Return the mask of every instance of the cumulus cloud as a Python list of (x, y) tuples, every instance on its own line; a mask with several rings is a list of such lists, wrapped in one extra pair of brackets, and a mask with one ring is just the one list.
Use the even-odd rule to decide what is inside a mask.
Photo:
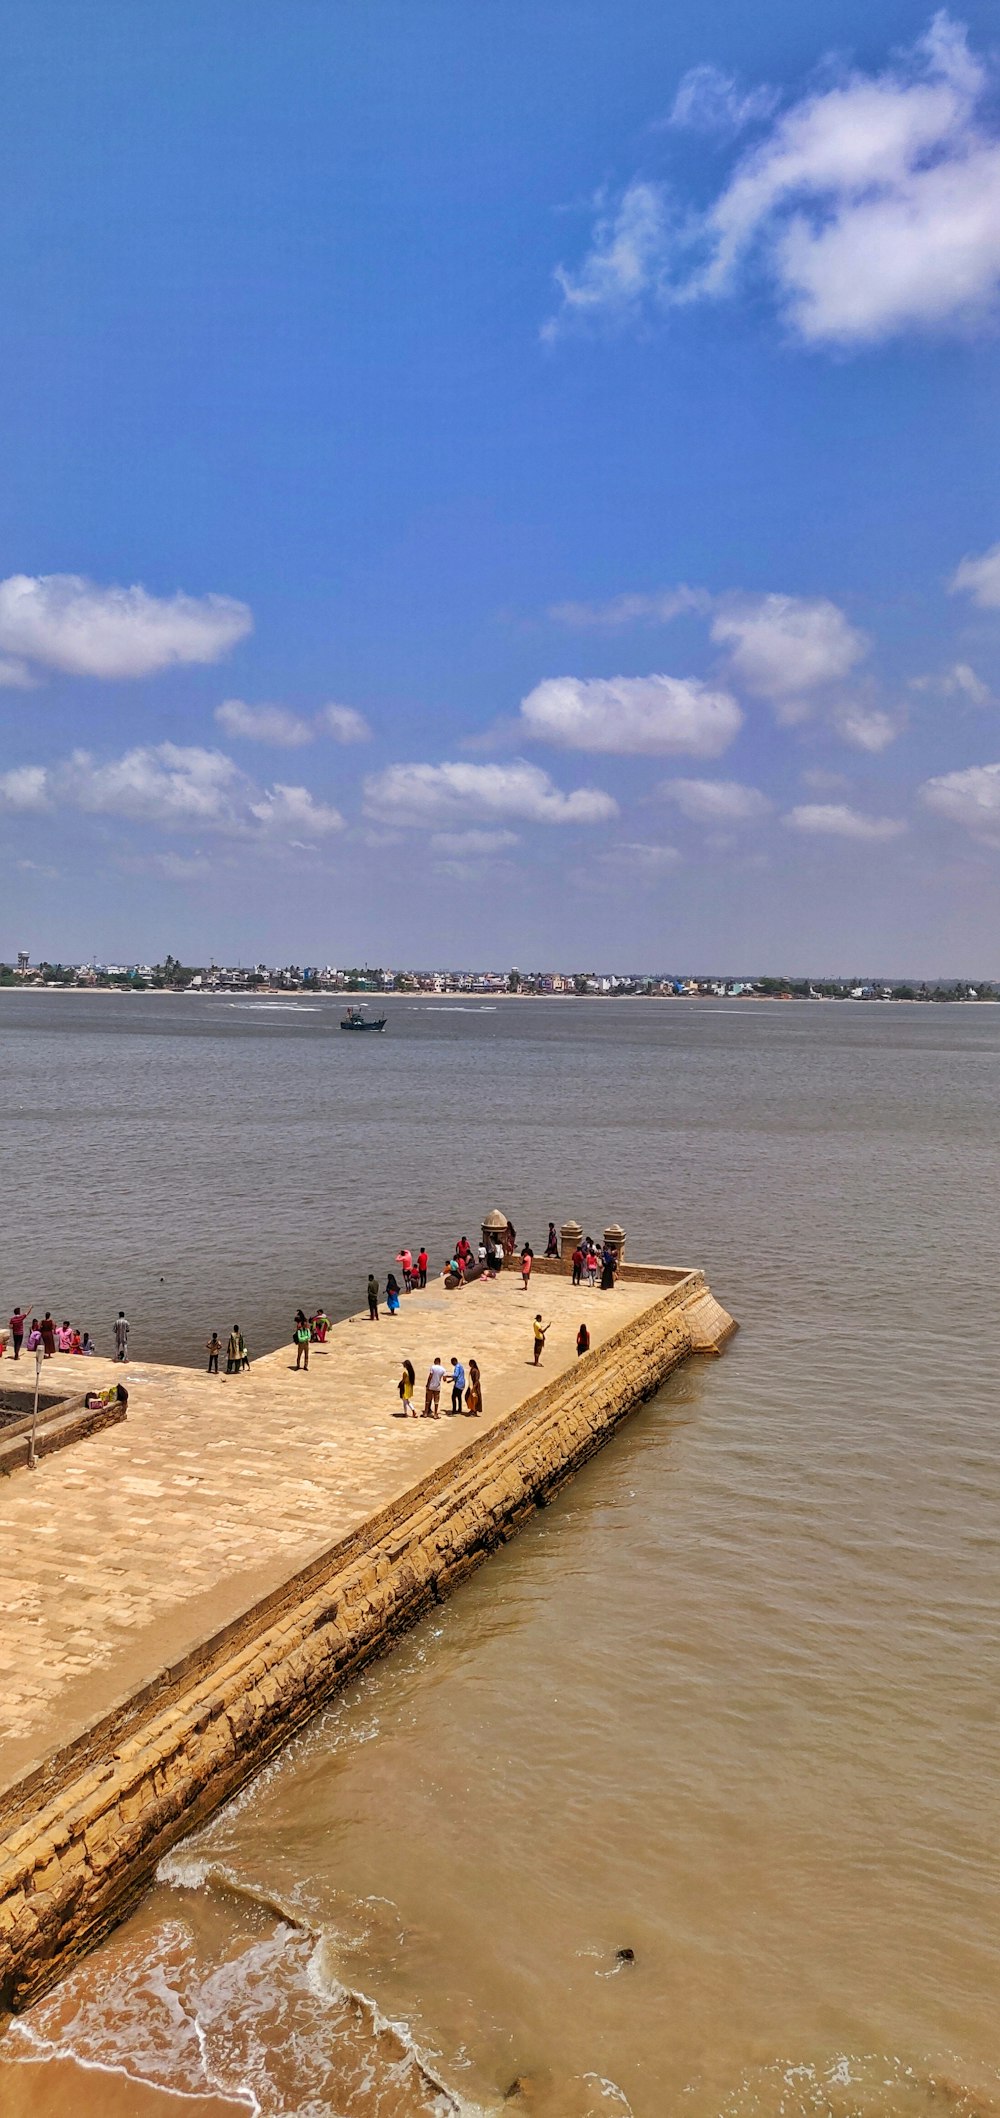
[(902, 721), (881, 709), (875, 708), (858, 701), (844, 700), (834, 707), (832, 717), (833, 725), (842, 739), (853, 747), (871, 754), (880, 754), (894, 741), (901, 731)]
[(289, 836), (294, 833), (307, 840), (343, 829), (344, 819), (334, 806), (317, 801), (308, 789), (302, 786), (277, 783), (257, 800), (249, 803), (250, 815), (269, 832)]
[(69, 783), (75, 803), (85, 810), (135, 819), (211, 823), (227, 814), (227, 806), (234, 797), (241, 776), (232, 760), (219, 751), (167, 742), (154, 746), (137, 746), (116, 760), (100, 763), (81, 750), (72, 756)]
[(77, 575), (12, 576), (0, 582), (0, 653), (15, 658), (14, 666), (33, 664), (68, 674), (109, 679), (143, 677), (177, 664), (214, 663), (252, 629), (252, 616), (246, 604), (221, 595), (155, 597), (141, 587), (102, 587)]
[(992, 844), (1000, 844), (1000, 762), (968, 768), (930, 779), (920, 789), (921, 798), (928, 808)]
[(62, 803), (95, 814), (156, 825), (166, 829), (200, 829), (234, 837), (292, 835), (311, 840), (343, 827), (343, 819), (335, 808), (316, 799), (307, 788), (278, 783), (263, 792), (247, 779), (233, 760), (218, 750), (167, 743), (135, 747), (117, 758), (100, 762), (87, 752), (77, 751), (64, 769), (48, 775), (45, 789)]
[(223, 702), (215, 711), (215, 719), (224, 730), (234, 737), (284, 748), (298, 747), (311, 742), (314, 730), (306, 720), (281, 706), (263, 704), (255, 707), (239, 699), (231, 699)]
[(866, 816), (843, 803), (807, 804), (793, 808), (783, 820), (789, 827), (802, 833), (870, 841), (884, 841), (896, 838), (906, 830), (906, 824), (898, 819)]
[(705, 614), (711, 606), (711, 599), (706, 590), (680, 585), (651, 593), (624, 593), (603, 603), (565, 602), (550, 606), (547, 615), (557, 622), (576, 627), (613, 629), (637, 622), (667, 623), (685, 612)]
[(805, 717), (810, 710), (811, 695), (847, 677), (869, 650), (868, 638), (850, 624), (840, 607), (826, 598), (803, 598), (774, 593), (761, 595), (733, 594), (719, 598), (711, 629), (712, 639), (729, 650), (731, 675), (752, 694), (773, 701), (779, 719), (789, 724)]
[[(724, 186), (704, 212), (669, 210), (663, 185), (637, 177), (616, 200), (601, 199), (588, 253), (576, 274), (558, 269), (562, 320), (637, 317), (650, 309), (732, 294), (749, 267), (757, 266), (771, 283), (789, 326), (805, 344), (850, 346), (876, 342), (910, 329), (966, 329), (992, 310), (1000, 277), (1000, 144), (989, 108), (990, 74), (969, 49), (965, 27), (940, 10), (921, 39), (879, 74), (851, 70), (794, 101), (736, 161)], [(738, 93), (721, 77), (699, 70), (702, 86), (681, 84), (681, 113), (739, 108)]]
[(779, 99), (777, 91), (765, 85), (744, 89), (734, 76), (709, 63), (702, 63), (689, 70), (683, 77), (678, 87), (668, 121), (672, 127), (706, 133), (733, 134), (772, 116)]
[(618, 804), (603, 790), (585, 787), (564, 794), (543, 770), (521, 760), (509, 763), (480, 765), (463, 762), (394, 765), (366, 779), (364, 794), (366, 814), (380, 821), (417, 827), (470, 823), (508, 816), (545, 824), (601, 823), (618, 815)]
[(640, 678), (585, 679), (563, 677), (544, 680), (521, 701), (522, 731), (532, 738), (560, 746), (610, 754), (685, 755), (712, 757), (720, 754), (738, 733), (744, 717), (735, 699), (726, 691), (693, 679), (654, 674)]
[(659, 792), (678, 807), (683, 815), (692, 821), (712, 825), (758, 821), (771, 812), (772, 803), (760, 790), (736, 781), (679, 778), (661, 783)]
[(371, 729), (362, 715), (351, 707), (334, 704), (325, 705), (311, 720), (280, 706), (268, 704), (252, 706), (239, 699), (225, 700), (216, 710), (215, 719), (231, 735), (240, 739), (266, 743), (275, 747), (294, 748), (311, 743), (318, 733), (330, 735), (342, 745), (370, 740)]
[(13, 768), (0, 774), (0, 806), (14, 811), (35, 811), (48, 807), (49, 793), (48, 774), (45, 767), (38, 766), (24, 766)]
[(337, 741), (343, 744), (352, 744), (370, 740), (372, 731), (364, 716), (355, 709), (348, 706), (331, 703), (321, 709), (317, 717), (318, 724)]
[(949, 588), (952, 593), (967, 593), (977, 605), (983, 608), (1000, 608), (1000, 542), (978, 556), (967, 556), (961, 562), (950, 579)]

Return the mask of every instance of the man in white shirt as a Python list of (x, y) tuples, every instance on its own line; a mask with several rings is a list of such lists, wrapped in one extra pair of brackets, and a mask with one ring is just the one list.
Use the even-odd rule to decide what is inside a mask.
[(113, 1331), (117, 1360), (124, 1363), (127, 1359), (128, 1351), (129, 1324), (124, 1311), (120, 1310), (114, 1324)]
[(446, 1370), (439, 1356), (435, 1356), (427, 1377), (425, 1393), (425, 1417), (440, 1418), (439, 1404), (441, 1387)]

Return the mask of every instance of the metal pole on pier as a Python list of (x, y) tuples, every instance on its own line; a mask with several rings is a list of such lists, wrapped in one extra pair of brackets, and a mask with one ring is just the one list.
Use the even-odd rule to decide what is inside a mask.
[(39, 1394), (43, 1357), (43, 1348), (40, 1343), (35, 1350), (35, 1377), (33, 1413), (27, 1467), (34, 1469), (36, 1465), (35, 1445), (38, 1411)]

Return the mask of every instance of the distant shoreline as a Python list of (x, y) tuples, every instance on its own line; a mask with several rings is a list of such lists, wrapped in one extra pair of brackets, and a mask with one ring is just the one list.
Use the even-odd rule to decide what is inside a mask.
[(936, 1006), (985, 1007), (1000, 1006), (1000, 999), (990, 997), (956, 998), (883, 996), (816, 995), (761, 993), (728, 994), (680, 993), (535, 993), (530, 991), (473, 993), (459, 989), (444, 992), (366, 993), (306, 988), (290, 988), (267, 991), (236, 988), (173, 988), (26, 984), (0, 985), (0, 995), (68, 996), (94, 998), (138, 997), (168, 1000), (189, 999), (283, 1005), (304, 1001), (344, 1005), (406, 1003), (431, 1006), (457, 1002), (480, 1008), (511, 1002), (574, 1004), (619, 1002), (751, 1007), (755, 1005), (904, 1006)]

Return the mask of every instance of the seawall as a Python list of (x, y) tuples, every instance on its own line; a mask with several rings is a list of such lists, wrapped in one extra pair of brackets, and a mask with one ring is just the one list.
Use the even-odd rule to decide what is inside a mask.
[(237, 1790), (324, 1702), (503, 1542), (598, 1449), (635, 1405), (654, 1394), (670, 1371), (691, 1353), (717, 1353), (735, 1327), (699, 1273), (648, 1267), (640, 1307), (579, 1361), (564, 1358), (557, 1373), (410, 1485), (225, 1625), (196, 1642), (177, 1662), (160, 1668), (6, 1790), (0, 1810), (0, 2001), (8, 2010), (26, 2007), (130, 1910), (165, 1852)]

